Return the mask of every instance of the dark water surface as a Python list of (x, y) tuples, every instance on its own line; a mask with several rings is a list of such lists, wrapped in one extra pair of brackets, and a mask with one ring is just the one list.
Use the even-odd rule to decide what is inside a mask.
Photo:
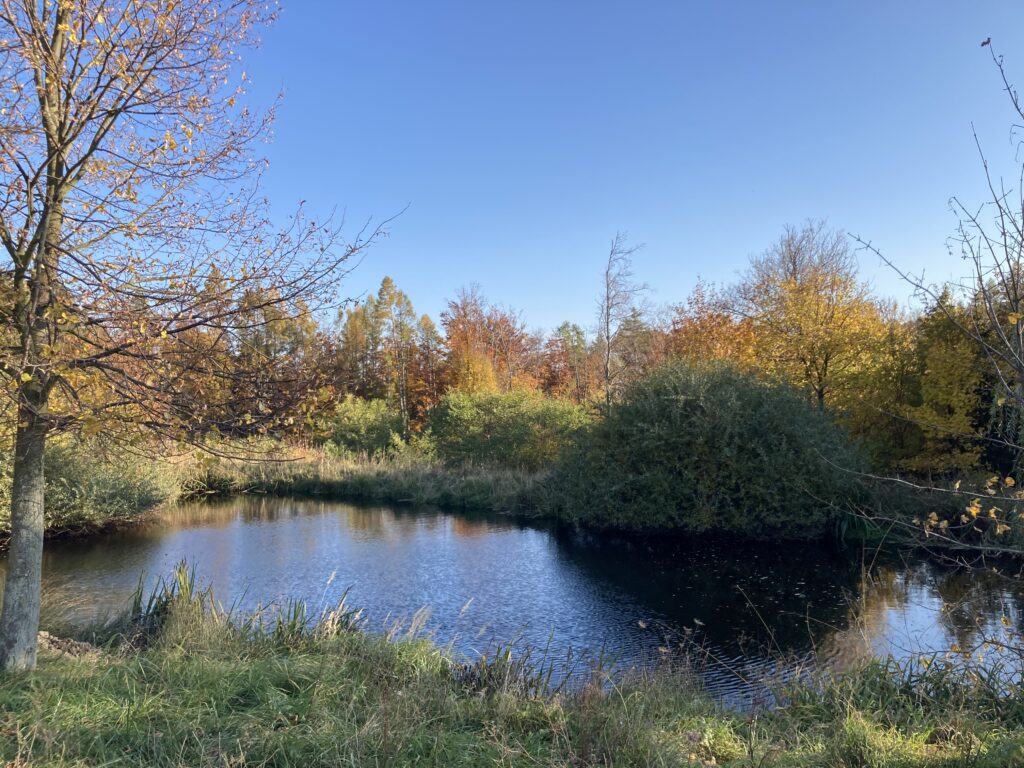
[(1020, 631), (1024, 594), (993, 572), (954, 570), (910, 556), (865, 554), (817, 545), (749, 545), (620, 540), (564, 533), (498, 516), (468, 516), (437, 511), (245, 497), (222, 503), (178, 507), (147, 526), (85, 540), (48, 542), (45, 553), (44, 586), (52, 611), (65, 620), (84, 621), (120, 610), (144, 573), (151, 584), (185, 558), (223, 605), (246, 611), (296, 598), (307, 600), (313, 610), (334, 605), (347, 588), (351, 605), (364, 608), (369, 631), (420, 623), (439, 642), (471, 657), (487, 650), (493, 642), (522, 642), (549, 648), (550, 659), (605, 653), (622, 665), (650, 661), (688, 635), (707, 652), (709, 686), (728, 698), (743, 695), (748, 681), (769, 670), (779, 653), (841, 665), (873, 653), (892, 653), (901, 658), (971, 645), (986, 632), (998, 634), (1007, 622)]

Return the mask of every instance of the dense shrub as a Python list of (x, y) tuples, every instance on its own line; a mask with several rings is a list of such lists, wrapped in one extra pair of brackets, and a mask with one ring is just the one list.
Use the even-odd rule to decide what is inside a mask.
[(327, 425), (328, 441), (338, 453), (371, 456), (383, 456), (400, 443), (403, 426), (401, 415), (389, 407), (385, 400), (369, 400), (347, 395), (336, 407)]
[[(98, 527), (138, 514), (177, 496), (180, 480), (177, 470), (170, 464), (116, 451), (102, 452), (94, 445), (68, 440), (50, 442), (46, 450), (45, 481), (45, 518), (48, 531), (63, 531)], [(1, 450), (0, 455), (0, 531), (9, 531), (12, 458), (10, 450)]]
[(588, 422), (588, 417), (582, 408), (567, 401), (549, 398), (536, 393), (519, 391), (510, 393), (487, 392), (469, 393), (449, 392), (430, 413), (428, 425), (438, 456), (449, 465), (471, 463), (531, 470), (543, 469), (557, 462), (574, 437)]
[(551, 479), (560, 513), (570, 519), (602, 526), (638, 529), (678, 529), (796, 537), (819, 537), (839, 519), (841, 505), (859, 495), (859, 482), (842, 468), (859, 468), (859, 457), (827, 415), (808, 404), (800, 394), (784, 386), (770, 384), (729, 368), (697, 369), (675, 362), (632, 386), (606, 420), (585, 434)]

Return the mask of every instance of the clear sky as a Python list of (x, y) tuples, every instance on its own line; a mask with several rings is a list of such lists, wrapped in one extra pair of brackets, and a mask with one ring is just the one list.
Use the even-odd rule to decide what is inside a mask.
[[(458, 287), (476, 282), (490, 300), (522, 309), (532, 327), (553, 327), (565, 318), (590, 325), (607, 245), (618, 229), (646, 247), (635, 258), (637, 275), (652, 286), (655, 303), (682, 301), (698, 279), (729, 282), (753, 255), (775, 241), (785, 224), (813, 217), (869, 238), (901, 264), (939, 280), (961, 272), (960, 260), (947, 256), (946, 241), (956, 225), (947, 203), (953, 194), (981, 203), (985, 188), (970, 129), (973, 120), (993, 164), (1012, 173), (1017, 153), (1010, 131), (1013, 116), (982, 40), (990, 36), (1016, 79), (1024, 86), (1024, 6), (1019, 2), (756, 0), (746, 2), (662, 0), (372, 1), (286, 0), (281, 18), (245, 62), (258, 102), (283, 89), (284, 99), (267, 153), (266, 190), (282, 215), (303, 199), (314, 213), (345, 208), (351, 223), (408, 209), (392, 226), (390, 237), (371, 251), (344, 289), (349, 296), (373, 290), (387, 273), (409, 294), (418, 310), (435, 316)], [(861, 270), (880, 294), (906, 301), (910, 291), (872, 257), (861, 255)]]

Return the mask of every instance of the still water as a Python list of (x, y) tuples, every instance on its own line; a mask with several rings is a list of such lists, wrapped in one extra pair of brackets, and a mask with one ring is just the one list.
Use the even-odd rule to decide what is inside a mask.
[(225, 503), (180, 506), (142, 527), (85, 540), (48, 542), (44, 562), (44, 591), (63, 620), (84, 621), (118, 611), (143, 575), (151, 585), (183, 559), (196, 568), (200, 585), (211, 585), (220, 604), (244, 611), (304, 598), (313, 609), (333, 606), (347, 589), (350, 604), (364, 609), (368, 631), (413, 625), (467, 657), (485, 652), (497, 642), (547, 647), (551, 659), (607, 657), (622, 665), (647, 662), (688, 636), (701, 648), (709, 687), (727, 699), (748, 696), (751, 681), (770, 670), (779, 654), (841, 665), (873, 653), (906, 657), (948, 649), (955, 643), (966, 649), (986, 633), (998, 634), (1006, 623), (1021, 629), (1024, 594), (1016, 583), (991, 572), (956, 570), (909, 555), (864, 553), (825, 546), (622, 540), (563, 532), (498, 516), (469, 516), (436, 511), (243, 496)]

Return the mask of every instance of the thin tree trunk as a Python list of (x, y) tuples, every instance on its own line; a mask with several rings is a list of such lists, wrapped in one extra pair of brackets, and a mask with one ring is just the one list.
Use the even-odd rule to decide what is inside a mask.
[(41, 597), (41, 572), (44, 526), (44, 451), (48, 427), (44, 415), (30, 405), (23, 405), (19, 412), (19, 423), (15, 441), (11, 511), (11, 535), (0, 620), (0, 669), (8, 671), (23, 671), (35, 668)]

